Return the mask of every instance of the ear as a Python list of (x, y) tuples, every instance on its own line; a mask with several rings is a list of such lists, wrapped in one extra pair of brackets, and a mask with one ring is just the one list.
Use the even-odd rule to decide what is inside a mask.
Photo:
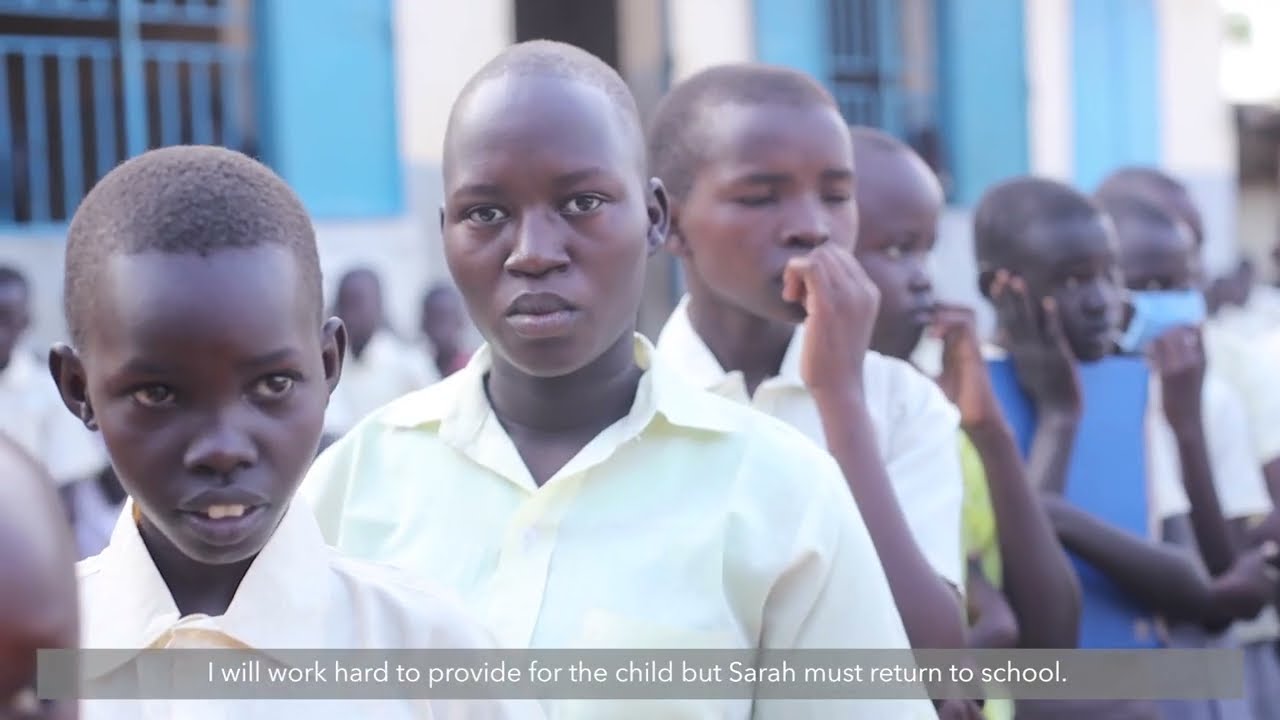
[(682, 211), (681, 201), (672, 198), (669, 202), (669, 211), (670, 215), (669, 226), (665, 244), (667, 252), (677, 257), (686, 259), (692, 256), (691, 249), (682, 231), (680, 223)]
[(99, 428), (87, 389), (87, 376), (82, 362), (75, 350), (67, 344), (57, 343), (50, 350), (48, 364), (51, 375), (66, 408), (82, 422), (88, 430), (95, 431)]
[(650, 187), (648, 207), (649, 228), (647, 237), (648, 245), (648, 253), (651, 257), (668, 240), (671, 227), (671, 217), (669, 197), (661, 180), (655, 177), (649, 180)]
[(347, 334), (342, 321), (336, 317), (331, 317), (324, 324), (322, 330), (322, 355), (325, 380), (331, 394), (338, 384), (347, 348)]
[(991, 298), (990, 292), (997, 270), (988, 268), (980, 270), (978, 278), (978, 287), (981, 294), (985, 299), (990, 300)]

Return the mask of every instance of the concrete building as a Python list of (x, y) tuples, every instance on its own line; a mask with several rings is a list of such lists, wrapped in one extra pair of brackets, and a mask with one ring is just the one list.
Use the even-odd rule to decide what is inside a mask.
[[(0, 0), (0, 91), (9, 113), (0, 114), (0, 262), (15, 262), (30, 273), (38, 293), (36, 342), (60, 338), (61, 240), (73, 203), (106, 167), (148, 147), (176, 142), (218, 142), (252, 152), (274, 167), (297, 189), (316, 218), (328, 282), (350, 267), (369, 264), (383, 275), (393, 324), (407, 335), (415, 325), (419, 295), (429, 282), (447, 276), (438, 239), (441, 143), (450, 106), (467, 77), (503, 47), (516, 40), (547, 36), (580, 44), (621, 69), (647, 114), (670, 83), (717, 62), (755, 59), (804, 69), (831, 87), (850, 121), (881, 126), (911, 141), (940, 172), (951, 200), (939, 246), (941, 292), (956, 299), (976, 301), (968, 242), (969, 210), (989, 184), (1030, 171), (1091, 187), (1114, 166), (1137, 162), (1164, 166), (1190, 183), (1208, 216), (1210, 264), (1223, 268), (1235, 258), (1236, 188), (1234, 123), (1219, 80), (1223, 24), (1218, 0), (470, 0), (464, 3), (439, 0)], [(641, 328), (656, 331), (680, 291), (674, 264), (663, 255), (654, 260)]]

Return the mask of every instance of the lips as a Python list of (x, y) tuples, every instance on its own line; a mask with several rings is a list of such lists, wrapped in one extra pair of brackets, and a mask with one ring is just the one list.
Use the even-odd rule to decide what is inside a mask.
[(270, 505), (269, 499), (259, 494), (237, 488), (225, 488), (200, 492), (180, 504), (177, 514), (182, 523), (195, 535), (209, 545), (223, 547), (239, 544), (255, 534), (266, 515), (265, 511)]
[(529, 339), (545, 339), (565, 336), (569, 333), (579, 314), (577, 307), (561, 296), (551, 293), (527, 293), (519, 296), (509, 305), (506, 314), (506, 322), (516, 334)]

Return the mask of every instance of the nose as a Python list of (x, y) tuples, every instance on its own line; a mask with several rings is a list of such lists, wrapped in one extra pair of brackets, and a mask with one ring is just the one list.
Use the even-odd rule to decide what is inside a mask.
[(565, 230), (559, 226), (562, 222), (557, 214), (553, 219), (544, 212), (530, 212), (523, 215), (515, 230), (516, 235), (513, 246), (503, 267), (512, 274), (531, 277), (539, 277), (567, 266), (569, 260), (564, 241)]
[(912, 293), (916, 295), (921, 295), (932, 294), (933, 291), (931, 279), (926, 266), (926, 260), (923, 255), (911, 262), (910, 274), (908, 278), (909, 288)]
[(1109, 284), (1103, 281), (1095, 281), (1085, 288), (1081, 295), (1080, 305), (1082, 312), (1090, 316), (1103, 316), (1110, 305), (1109, 299), (1113, 289)]
[(824, 244), (830, 237), (830, 220), (822, 202), (816, 198), (799, 198), (791, 204), (784, 228), (784, 241), (788, 245), (812, 249)]
[(190, 445), (184, 459), (187, 468), (197, 474), (212, 475), (221, 478), (229, 478), (236, 472), (254, 466), (258, 460), (257, 448), (245, 426), (243, 419), (237, 417), (239, 413), (234, 408), (222, 412), (204, 428)]

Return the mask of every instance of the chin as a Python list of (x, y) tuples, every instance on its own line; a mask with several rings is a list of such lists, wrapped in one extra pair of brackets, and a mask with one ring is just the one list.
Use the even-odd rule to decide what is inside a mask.
[(564, 339), (555, 339), (546, 341), (533, 341), (519, 340), (515, 342), (505, 342), (499, 347), (494, 348), (505, 361), (525, 375), (538, 378), (553, 378), (567, 376), (589, 365), (595, 358), (585, 351), (582, 343)]
[(1072, 346), (1073, 353), (1078, 361), (1082, 363), (1094, 363), (1104, 359), (1112, 354), (1112, 347), (1110, 342), (1105, 339), (1099, 339), (1095, 340), (1090, 340), (1084, 343), (1073, 343)]

